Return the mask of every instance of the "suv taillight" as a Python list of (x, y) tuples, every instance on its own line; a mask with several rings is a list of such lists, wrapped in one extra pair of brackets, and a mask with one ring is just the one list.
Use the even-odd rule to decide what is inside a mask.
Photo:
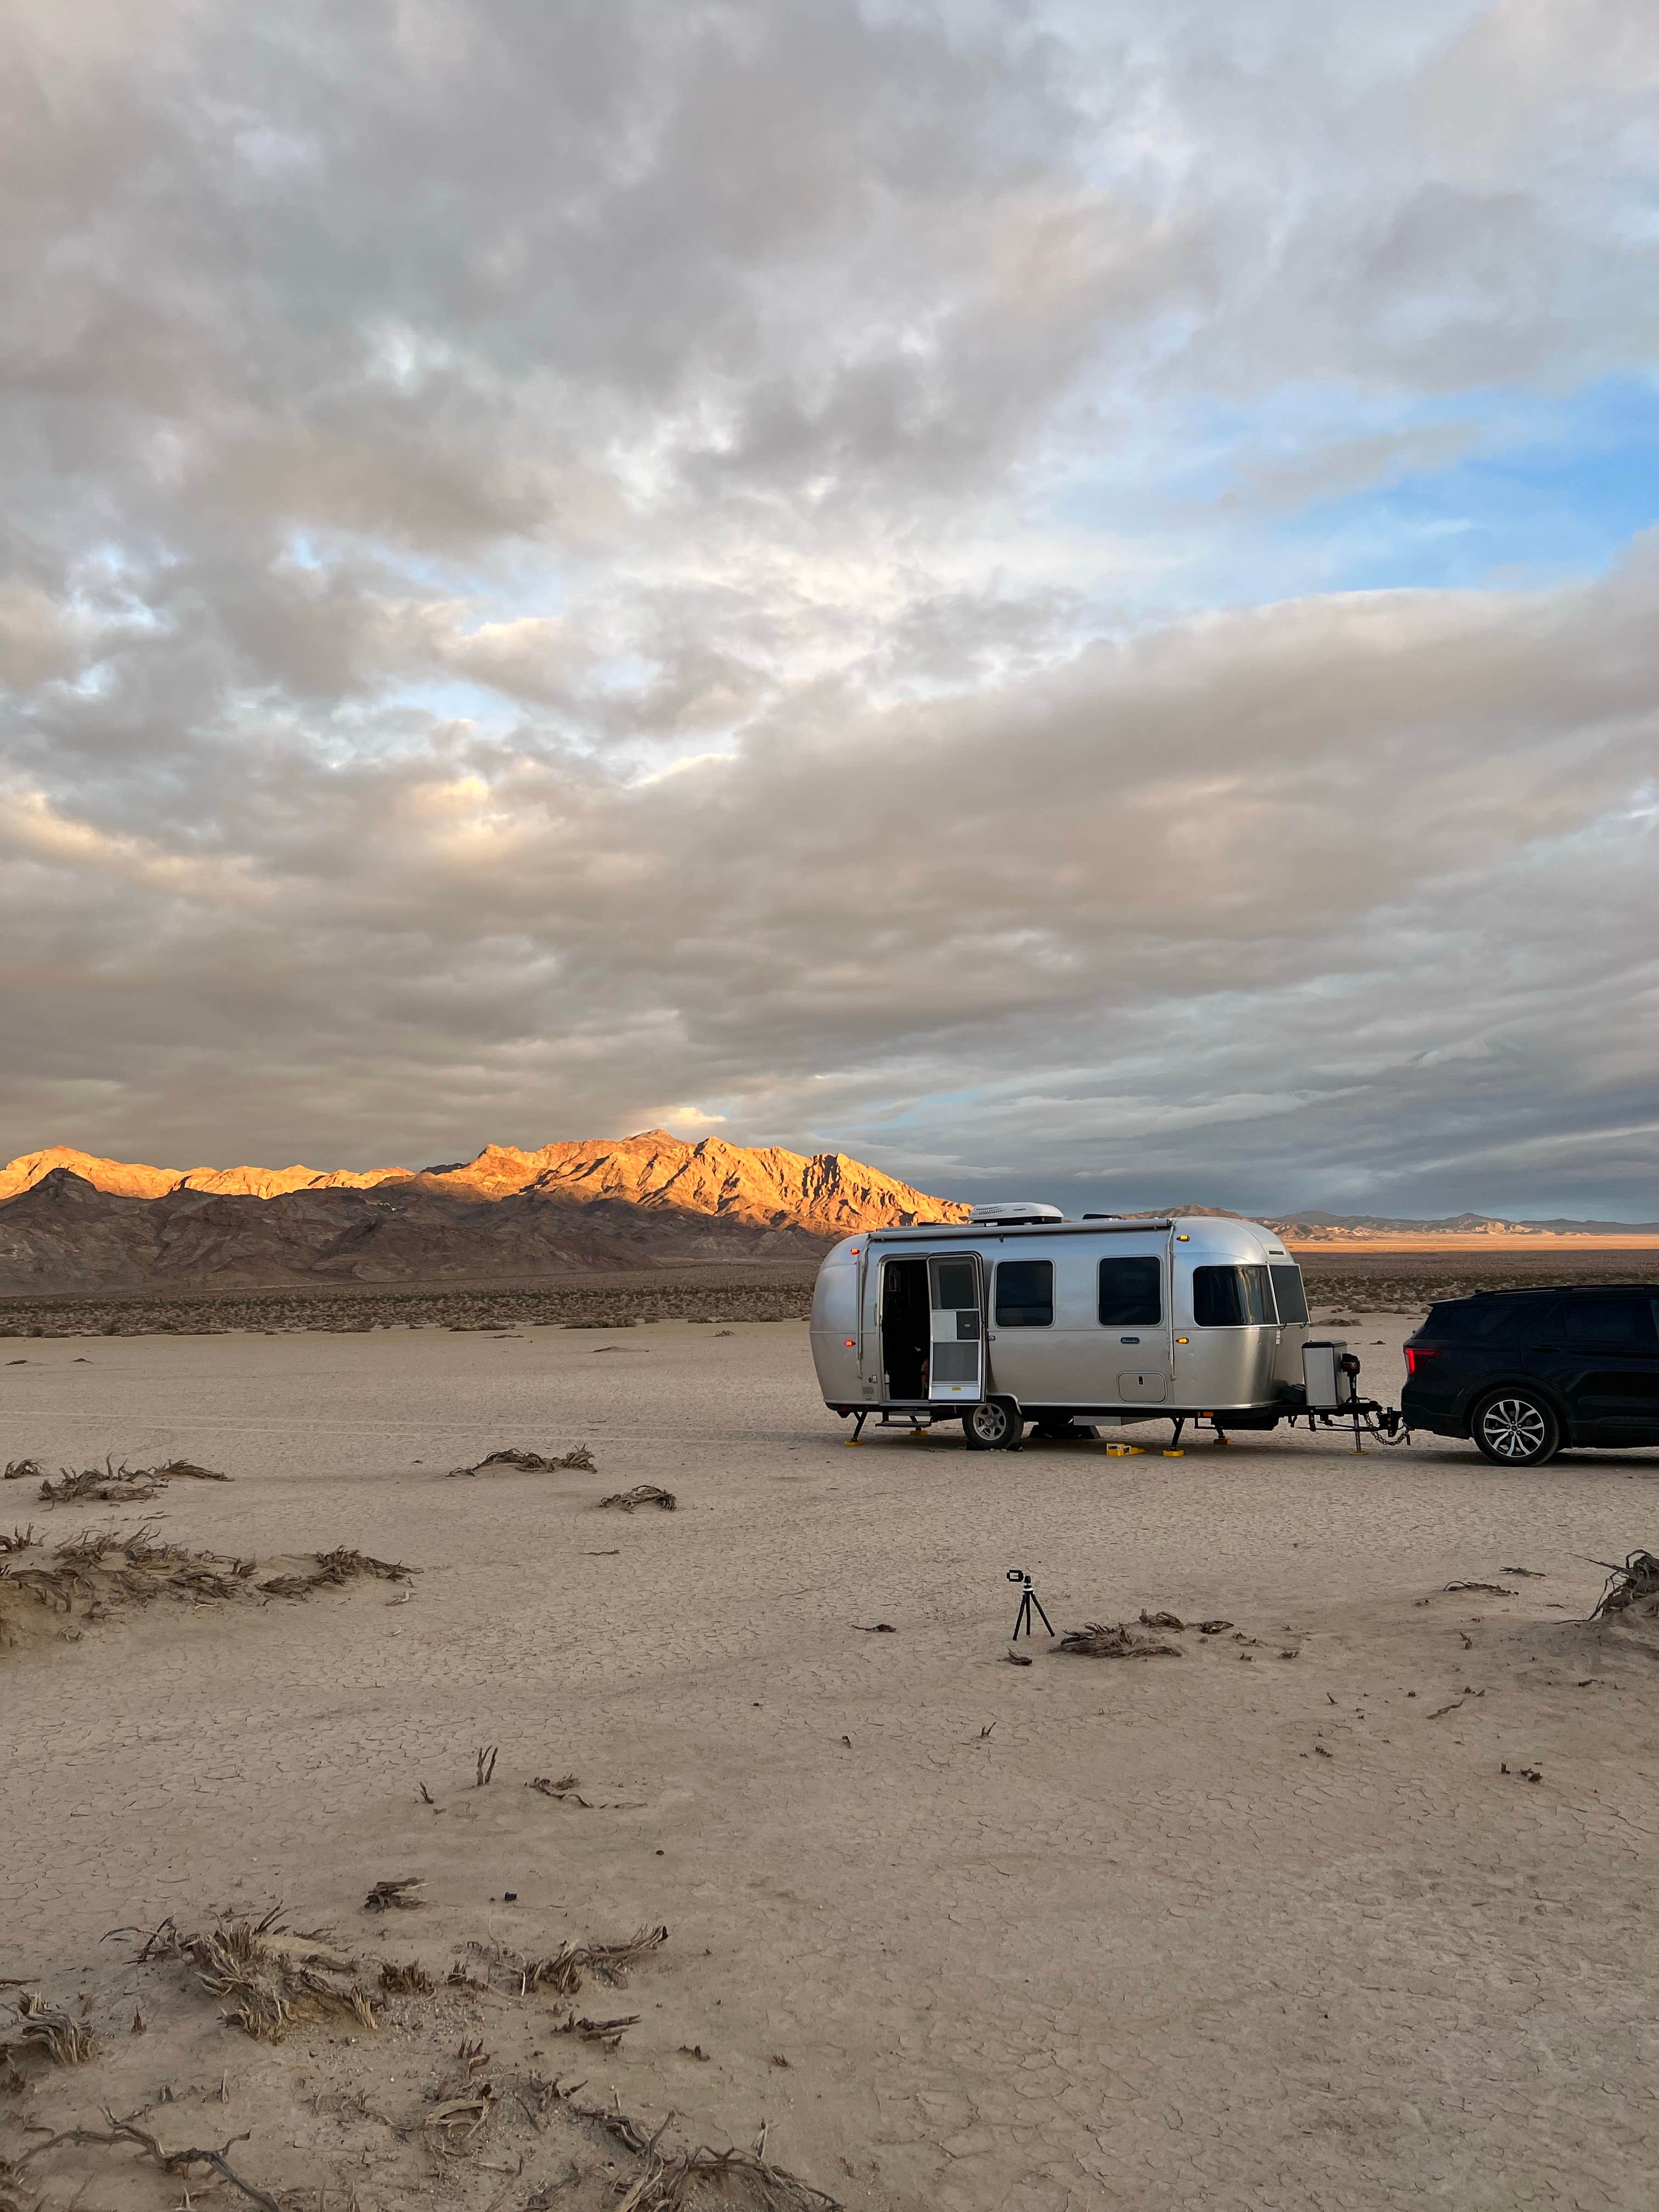
[(1439, 1352), (1434, 1348), (1407, 1346), (1405, 1349), (1408, 1376), (1414, 1376), (1421, 1365), (1440, 1356)]

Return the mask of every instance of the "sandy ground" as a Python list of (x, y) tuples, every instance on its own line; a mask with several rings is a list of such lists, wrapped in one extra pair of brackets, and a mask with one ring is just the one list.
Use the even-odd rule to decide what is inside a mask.
[[(471, 2155), (446, 2164), (419, 2148), (422, 2100), (468, 2033), (487, 2043), (498, 2080), (534, 2067), (694, 2142), (750, 2142), (849, 2207), (969, 2212), (1282, 2208), (1651, 2206), (1659, 2076), (1655, 1665), (1644, 1650), (1576, 1627), (1602, 1583), (1577, 1552), (1613, 1559), (1659, 1538), (1659, 1454), (1585, 1453), (1510, 1474), (1446, 1442), (1364, 1454), (1299, 1432), (1126, 1458), (1081, 1445), (970, 1456), (955, 1440), (873, 1437), (855, 1452), (817, 1402), (802, 1326), (663, 1324), (631, 1330), (39, 1341), (0, 1370), (0, 1460), (203, 1459), (234, 1481), (176, 1485), (143, 1516), (177, 1541), (264, 1559), (349, 1544), (420, 1569), (410, 1601), (378, 1583), (286, 1605), (152, 1608), (1, 1656), (0, 1972), (85, 2015), (100, 2055), (0, 2094), (0, 2154), (136, 2106), (167, 2147), (252, 2135), (231, 2161), (285, 2205), (615, 2205), (632, 2168), (579, 2170), (575, 2131), (501, 2105)], [(642, 2015), (617, 2050), (550, 2039), (550, 2008), (473, 1987), (392, 2007), (380, 2034), (304, 2027), (273, 2051), (225, 2027), (179, 1964), (133, 1966), (134, 1936), (172, 1913), (187, 1930), (283, 1899), (294, 1923), (371, 1960), (420, 1957), (432, 1972), (665, 1922), (668, 1944), (585, 2008)], [(1020, 1565), (1059, 1629), (1160, 1609), (1236, 1624), (1169, 1661), (1006, 1660)], [(111, 2149), (65, 2148), (28, 2164), (13, 2200), (106, 2211), (249, 2200)], [(586, 1440), (599, 1473), (445, 1474), (505, 1443), (560, 1450)], [(1401, 1321), (1378, 1316), (1350, 1331), (1379, 1395), (1398, 1390)], [(72, 1534), (109, 1509), (40, 1509), (20, 1484), (0, 1492), (0, 1517)], [(426, 1909), (371, 1919), (362, 1903), (374, 1880), (422, 1876)], [(595, 1510), (600, 1496), (644, 1481), (677, 1492), (678, 1512)], [(575, 1772), (587, 1807), (522, 1786)], [(495, 1781), (475, 1789), (475, 1750), (500, 1745)], [(1512, 1596), (1444, 1592), (1457, 1579), (1498, 1582)]]

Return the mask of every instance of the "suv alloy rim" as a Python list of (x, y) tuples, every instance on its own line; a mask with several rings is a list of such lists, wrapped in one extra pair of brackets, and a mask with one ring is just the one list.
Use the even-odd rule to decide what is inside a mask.
[(1483, 1434), (1495, 1453), (1505, 1459), (1528, 1460), (1544, 1447), (1548, 1431), (1543, 1413), (1532, 1402), (1525, 1399), (1501, 1398), (1493, 1401), (1480, 1416)]

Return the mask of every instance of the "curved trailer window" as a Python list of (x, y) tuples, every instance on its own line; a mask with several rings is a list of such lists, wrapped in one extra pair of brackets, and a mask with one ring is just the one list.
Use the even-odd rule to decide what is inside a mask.
[(1194, 1309), (1195, 1323), (1201, 1326), (1219, 1327), (1271, 1324), (1277, 1319), (1267, 1267), (1254, 1266), (1200, 1266), (1194, 1270)]
[(1280, 1322), (1306, 1323), (1310, 1318), (1304, 1281), (1298, 1267), (1293, 1264), (1271, 1267), (1270, 1271)]

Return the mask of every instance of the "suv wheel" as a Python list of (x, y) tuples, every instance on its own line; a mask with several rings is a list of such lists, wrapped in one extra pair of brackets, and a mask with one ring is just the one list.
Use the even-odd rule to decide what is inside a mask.
[(970, 1450), (1013, 1449), (1018, 1448), (1025, 1424), (1012, 1401), (991, 1398), (982, 1401), (963, 1417), (966, 1446)]
[(1524, 1390), (1508, 1390), (1486, 1399), (1476, 1410), (1472, 1425), (1473, 1437), (1484, 1457), (1497, 1464), (1512, 1467), (1540, 1465), (1553, 1459), (1562, 1447), (1560, 1424), (1553, 1408), (1543, 1400)]

